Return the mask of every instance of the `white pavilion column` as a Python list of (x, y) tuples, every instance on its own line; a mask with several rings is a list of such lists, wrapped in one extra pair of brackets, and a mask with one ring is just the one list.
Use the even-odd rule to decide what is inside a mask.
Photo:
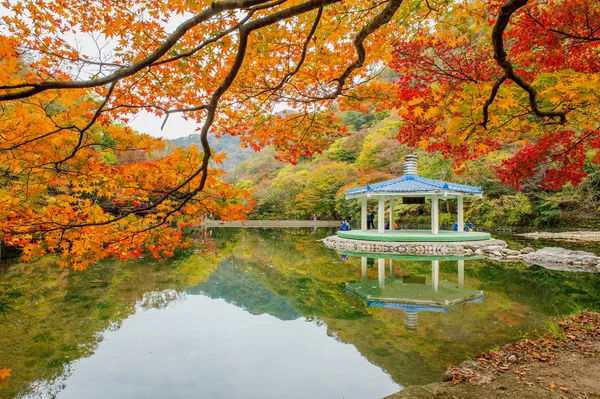
[(365, 257), (361, 257), (361, 276), (363, 281), (366, 281), (367, 279), (367, 258)]
[(437, 194), (433, 194), (431, 201), (431, 233), (434, 234), (439, 234), (439, 202)]
[(378, 233), (382, 235), (385, 231), (385, 213), (384, 202), (384, 198), (380, 197), (378, 201)]
[(439, 262), (440, 261), (436, 260), (431, 262), (432, 264), (432, 285), (435, 292), (438, 292), (439, 284)]
[(363, 197), (361, 201), (361, 230), (366, 232), (367, 228), (367, 198)]
[(383, 258), (378, 258), (378, 284), (380, 288), (383, 288), (385, 284), (385, 259)]
[(464, 288), (464, 260), (458, 260), (458, 284), (459, 288)]
[(393, 278), (394, 276), (393, 263), (393, 259), (390, 259), (389, 262), (389, 266), (390, 270), (389, 275), (390, 273), (390, 278)]
[(464, 196), (461, 195), (457, 196), (457, 231), (459, 232), (463, 232), (464, 230), (464, 223), (463, 202), (463, 197)]
[(389, 214), (390, 231), (393, 230), (394, 230), (394, 208), (395, 200), (393, 197), (389, 199), (389, 206), (390, 216)]

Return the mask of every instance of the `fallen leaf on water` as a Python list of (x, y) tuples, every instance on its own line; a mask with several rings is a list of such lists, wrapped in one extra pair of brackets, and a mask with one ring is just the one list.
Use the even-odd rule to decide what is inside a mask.
[(7, 377), (11, 376), (11, 370), (13, 370), (6, 367), (5, 367), (1, 369), (0, 370), (0, 379), (3, 380)]

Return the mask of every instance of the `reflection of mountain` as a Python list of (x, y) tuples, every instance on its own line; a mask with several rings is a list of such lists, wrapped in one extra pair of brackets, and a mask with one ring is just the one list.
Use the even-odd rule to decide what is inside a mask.
[(193, 295), (205, 295), (211, 298), (220, 298), (255, 315), (265, 314), (269, 314), (281, 320), (294, 320), (302, 316), (300, 313), (293, 309), (285, 299), (279, 297), (267, 288), (262, 281), (242, 270), (236, 268), (234, 257), (221, 261), (221, 267), (211, 274), (209, 280), (194, 287), (186, 289), (186, 293)]
[[(438, 381), (445, 368), (466, 358), (512, 341), (536, 330), (541, 331), (549, 315), (568, 314), (574, 305), (595, 310), (600, 309), (600, 275), (560, 272), (514, 263), (501, 264), (487, 259), (468, 259), (462, 271), (454, 258), (440, 259), (439, 272), (430, 263), (413, 259), (402, 261), (385, 256), (387, 267), (380, 272), (378, 255), (371, 255), (363, 270), (362, 260), (350, 255), (345, 261), (316, 241), (309, 229), (216, 229), (208, 246), (169, 263), (155, 263), (150, 260), (139, 263), (102, 262), (82, 273), (75, 273), (56, 267), (52, 258), (46, 258), (30, 267), (11, 267), (1, 276), (0, 299), (12, 308), (6, 316), (0, 315), (0, 367), (12, 367), (12, 376), (6, 379), (8, 386), (0, 386), (0, 398), (12, 398), (27, 394), (34, 389), (44, 397), (53, 397), (51, 389), (62, 389), (61, 375), (67, 377), (69, 363), (92, 355), (107, 329), (116, 332), (121, 322), (140, 308), (154, 307), (166, 313), (180, 310), (180, 306), (164, 306), (178, 300), (179, 289), (190, 286), (188, 293), (221, 298), (254, 314), (271, 314), (281, 320), (289, 320), (303, 316), (325, 326), (332, 339), (352, 345), (367, 359), (390, 374), (393, 380), (406, 386)], [(420, 311), (417, 315), (414, 309), (382, 308), (346, 291), (346, 282), (365, 288), (361, 282), (369, 280), (367, 296), (395, 297), (396, 285), (404, 298), (410, 283), (428, 291), (436, 277), (439, 281), (438, 292), (444, 291), (445, 282), (485, 291), (486, 299), (481, 303), (465, 303), (451, 308), (449, 312)], [(270, 318), (274, 324), (283, 322)]]

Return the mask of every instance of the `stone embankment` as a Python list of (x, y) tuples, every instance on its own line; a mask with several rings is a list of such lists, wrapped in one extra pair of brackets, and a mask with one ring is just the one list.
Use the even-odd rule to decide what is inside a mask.
[(573, 251), (562, 248), (552, 247), (547, 247), (523, 256), (522, 261), (528, 264), (535, 264), (549, 269), (558, 270), (577, 271), (600, 272), (600, 258), (593, 253), (580, 251)]
[(495, 250), (489, 247), (484, 249), (484, 254), (490, 258), (501, 261), (521, 261), (529, 265), (537, 265), (552, 270), (571, 271), (600, 272), (600, 258), (593, 253), (580, 251), (575, 251), (557, 247), (547, 247), (536, 251), (532, 248), (528, 247), (524, 248), (519, 251), (511, 250), (506, 248)]
[(571, 231), (569, 232), (537, 232), (518, 234), (518, 235), (529, 238), (538, 239), (544, 239), (577, 242), (583, 241), (586, 242), (596, 241), (600, 241), (600, 231)]
[(354, 252), (378, 253), (408, 255), (456, 256), (465, 256), (484, 255), (489, 252), (490, 247), (494, 251), (505, 249), (507, 245), (504, 241), (495, 239), (478, 241), (458, 242), (385, 242), (347, 239), (336, 236), (331, 236), (322, 240), (325, 246), (331, 249)]
[(529, 265), (537, 265), (554, 270), (600, 272), (600, 258), (592, 253), (580, 251), (573, 251), (562, 248), (550, 247), (544, 248), (537, 251), (530, 247), (526, 247), (520, 250), (509, 249), (504, 241), (496, 239), (466, 242), (388, 242), (368, 241), (347, 239), (336, 236), (331, 236), (322, 240), (325, 246), (331, 249), (352, 252), (428, 256), (484, 256), (495, 260), (507, 262), (514, 261), (521, 261)]

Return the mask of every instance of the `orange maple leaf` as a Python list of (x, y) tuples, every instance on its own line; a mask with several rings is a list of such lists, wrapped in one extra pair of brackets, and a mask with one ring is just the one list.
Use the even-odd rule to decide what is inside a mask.
[(6, 378), (11, 376), (11, 371), (12, 369), (5, 367), (1, 369), (0, 370), (0, 380), (5, 380)]

